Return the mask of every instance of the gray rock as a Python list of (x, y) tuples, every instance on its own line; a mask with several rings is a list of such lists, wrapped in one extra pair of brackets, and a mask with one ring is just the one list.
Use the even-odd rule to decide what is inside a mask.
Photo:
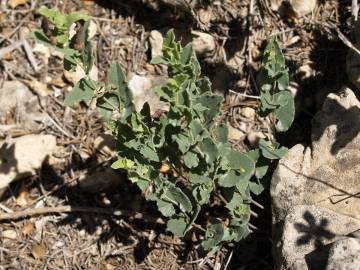
[(7, 124), (8, 119), (12, 119), (15, 123), (14, 124), (19, 127), (27, 130), (31, 130), (39, 128), (39, 125), (47, 119), (46, 115), (40, 112), (40, 106), (38, 101), (38, 97), (31, 92), (27, 86), (22, 83), (18, 81), (5, 81), (0, 90), (0, 121)]
[(210, 53), (214, 51), (216, 47), (216, 43), (214, 37), (209, 34), (197, 31), (192, 31), (191, 33), (193, 36), (192, 45), (194, 50), (198, 55), (202, 55)]
[(162, 56), (163, 38), (162, 34), (159, 31), (155, 30), (154, 30), (150, 32), (150, 35), (149, 40), (151, 47), (151, 54), (152, 58), (156, 57), (157, 56)]
[(169, 107), (167, 103), (160, 101), (160, 98), (150, 89), (156, 85), (163, 85), (167, 80), (163, 77), (144, 76), (134, 75), (129, 81), (128, 85), (131, 90), (133, 94), (133, 101), (135, 105), (136, 111), (140, 111), (146, 102), (150, 105), (152, 115), (158, 111), (168, 111)]
[(334, 243), (329, 252), (329, 257), (327, 266), (325, 270), (336, 270), (340, 269), (345, 270), (356, 270), (360, 269), (360, 239), (352, 238), (347, 237)]
[[(277, 257), (277, 264), (282, 269), (308, 269), (301, 266), (305, 257), (307, 257), (307, 265), (311, 265), (318, 257), (316, 253), (320, 251), (314, 246), (306, 245), (302, 248), (296, 247), (295, 242), (289, 240), (290, 235), (296, 236), (291, 223), (296, 221), (288, 221), (289, 218), (300, 218), (301, 213), (293, 211), (300, 205), (312, 206), (314, 214), (321, 210), (322, 214), (317, 216), (324, 215), (325, 209), (332, 210), (334, 215), (339, 216), (339, 220), (343, 220), (333, 232), (343, 235), (359, 228), (350, 227), (343, 221), (351, 218), (360, 221), (360, 198), (358, 194), (360, 187), (360, 151), (360, 103), (351, 90), (345, 89), (342, 95), (338, 96), (333, 94), (328, 95), (321, 110), (315, 116), (312, 125), (312, 142), (311, 147), (305, 147), (301, 145), (297, 145), (290, 149), (288, 155), (281, 160), (273, 176), (270, 190), (272, 199), (274, 234), (275, 254), (283, 254)], [(337, 217), (328, 217), (329, 221), (336, 223)], [(301, 265), (296, 268), (297, 264)]]
[[(319, 206), (311, 205), (298, 205), (291, 209), (284, 220), (283, 224), (277, 224), (283, 232), (280, 237), (276, 242), (277, 256), (277, 260), (280, 264), (280, 269), (313, 269), (313, 264), (326, 265), (327, 259), (326, 252), (323, 252), (326, 246), (345, 236), (350, 234), (360, 228), (360, 220), (343, 215)], [(326, 268), (317, 268), (321, 270)], [(316, 264), (314, 260), (316, 258)]]
[(56, 138), (51, 135), (26, 135), (6, 142), (2, 142), (0, 148), (0, 189), (7, 187), (7, 185), (13, 181), (36, 174), (37, 170), (41, 168), (43, 161), (55, 151), (56, 145)]

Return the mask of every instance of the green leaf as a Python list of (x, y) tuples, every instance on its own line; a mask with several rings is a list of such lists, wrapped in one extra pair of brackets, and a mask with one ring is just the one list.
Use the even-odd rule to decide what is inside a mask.
[(89, 100), (93, 98), (94, 97), (96, 88), (95, 87), (95, 82), (90, 80), (91, 79), (82, 78), (74, 87), (66, 97), (64, 101), (64, 105), (67, 106), (71, 106), (76, 103), (83, 100)]
[(199, 162), (199, 159), (196, 153), (191, 151), (188, 151), (184, 156), (184, 163), (188, 168), (192, 168), (198, 166)]
[(220, 113), (220, 109), (223, 99), (222, 97), (214, 95), (204, 95), (196, 99), (194, 103), (199, 103), (206, 108), (207, 108), (207, 110), (203, 112), (203, 116), (204, 120), (207, 125), (212, 122), (215, 118)]
[(124, 104), (124, 107), (127, 108), (132, 106), (132, 94), (130, 90), (127, 86), (125, 76), (119, 63), (112, 63), (110, 66), (108, 73), (108, 83), (116, 87), (118, 93), (121, 100)]
[(82, 41), (84, 45), (84, 48), (82, 52), (82, 57), (85, 70), (85, 73), (88, 74), (92, 68), (93, 64), (93, 56), (91, 42), (90, 42), (88, 34), (89, 30), (89, 21), (87, 21), (84, 23), (84, 27), (82, 35)]
[(208, 227), (205, 234), (205, 239), (202, 243), (202, 245), (205, 250), (209, 250), (218, 245), (221, 241), (223, 237), (224, 233), (224, 229), (223, 224), (219, 221), (215, 220), (214, 223), (209, 226)]
[(211, 182), (211, 178), (203, 174), (193, 173), (195, 172), (190, 172), (189, 175), (189, 181), (194, 184), (198, 184), (207, 183)]
[(226, 143), (228, 142), (228, 128), (225, 124), (221, 124), (216, 127), (216, 136), (219, 142)]
[(231, 187), (236, 186), (237, 182), (241, 179), (239, 175), (233, 170), (231, 170), (221, 176), (219, 179), (219, 185), (223, 187)]
[(241, 179), (249, 179), (253, 174), (255, 169), (255, 165), (254, 161), (245, 154), (241, 154), (240, 152), (233, 150), (232, 149), (227, 157), (229, 167), (240, 172), (240, 175)]
[(186, 220), (183, 218), (176, 218), (168, 220), (167, 225), (167, 230), (174, 234), (174, 235), (182, 237), (185, 233), (186, 232), (187, 224)]
[(119, 111), (120, 109), (120, 104), (118, 96), (112, 93), (106, 93), (100, 97), (97, 98), (97, 100), (96, 105), (99, 112), (104, 119), (106, 121), (107, 121), (111, 120), (113, 115), (114, 111)]
[(111, 168), (116, 169), (132, 169), (136, 163), (131, 160), (126, 158), (121, 158), (123, 159), (120, 159), (114, 162), (111, 166)]
[(295, 113), (295, 109), (294, 100), (292, 94), (288, 91), (287, 91), (282, 92), (282, 93), (287, 101), (285, 105), (281, 106), (273, 112), (275, 116), (278, 120), (276, 127), (277, 131), (282, 132), (283, 132), (289, 129), (294, 119)]
[(249, 185), (250, 191), (256, 195), (257, 195), (261, 194), (264, 190), (264, 186), (259, 182), (258, 183), (250, 182)]
[(185, 193), (179, 188), (175, 186), (169, 186), (169, 187), (166, 193), (165, 193), (167, 197), (168, 198), (174, 202), (176, 202), (180, 209), (185, 212), (191, 212), (192, 210), (192, 206), (191, 202)]
[(279, 159), (283, 157), (288, 153), (288, 149), (285, 147), (280, 147), (279, 149), (279, 144), (274, 142), (275, 143), (271, 143), (273, 142), (262, 139), (260, 139), (259, 144), (259, 148), (261, 149), (262, 155), (266, 158), (271, 159), (269, 160)]
[(169, 217), (174, 215), (176, 211), (172, 203), (166, 202), (162, 200), (157, 200), (157, 205), (158, 209), (161, 213), (163, 215), (166, 217)]
[(158, 153), (150, 147), (147, 145), (143, 145), (140, 150), (140, 153), (146, 158), (152, 161), (159, 162), (160, 162), (160, 158)]
[(216, 146), (212, 141), (211, 139), (207, 138), (200, 142), (199, 144), (201, 151), (205, 154), (207, 163), (212, 164), (218, 159), (218, 150)]
[(193, 49), (191, 43), (188, 44), (184, 47), (182, 52), (181, 55), (180, 61), (183, 65), (187, 64), (190, 60), (190, 59), (193, 54)]
[[(194, 186), (193, 189), (192, 194), (194, 198), (198, 204), (202, 205), (208, 202), (210, 198), (213, 187), (212, 183), (211, 182), (207, 184), (199, 184)], [(210, 179), (209, 179), (210, 181), (212, 180)]]

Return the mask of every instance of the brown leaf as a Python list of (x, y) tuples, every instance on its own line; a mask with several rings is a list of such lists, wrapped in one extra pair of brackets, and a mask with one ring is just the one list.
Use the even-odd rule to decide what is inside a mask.
[(37, 245), (34, 245), (31, 251), (31, 252), (33, 256), (36, 260), (42, 260), (44, 257), (46, 252), (45, 247), (41, 244)]
[(30, 222), (26, 224), (23, 228), (22, 232), (24, 236), (28, 236), (32, 234), (34, 230), (34, 226), (33, 223)]
[(9, 0), (8, 5), (9, 3), (9, 6), (13, 9), (17, 7), (18, 5), (22, 5), (27, 3), (29, 1), (27, 0)]

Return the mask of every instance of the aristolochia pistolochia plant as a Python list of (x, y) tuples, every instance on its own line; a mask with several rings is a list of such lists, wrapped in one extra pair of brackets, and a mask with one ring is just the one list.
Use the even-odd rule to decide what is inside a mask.
[[(145, 103), (141, 111), (135, 111), (132, 100), (132, 96), (123, 73), (119, 64), (115, 63), (109, 67), (107, 82), (92, 81), (87, 75), (79, 81), (65, 99), (65, 104), (70, 105), (83, 100), (96, 99), (97, 108), (111, 129), (118, 145), (118, 160), (112, 164), (112, 168), (126, 171), (129, 179), (141, 189), (147, 200), (156, 202), (158, 209), (167, 219), (167, 229), (175, 235), (183, 236), (192, 229), (202, 234), (202, 246), (207, 250), (218, 247), (225, 242), (241, 240), (249, 234), (250, 207), (252, 200), (251, 195), (260, 193), (264, 190), (261, 180), (267, 171), (270, 162), (286, 154), (286, 149), (266, 140), (260, 140), (260, 148), (244, 153), (238, 151), (232, 148), (228, 141), (228, 130), (226, 125), (217, 123), (223, 99), (212, 93), (209, 78), (201, 76), (201, 68), (190, 43), (183, 48), (175, 39), (174, 32), (169, 30), (164, 41), (163, 56), (153, 59), (151, 63), (166, 65), (168, 69), (168, 80), (166, 85), (152, 89), (161, 99), (169, 104), (169, 111), (155, 117), (150, 114), (150, 104)], [(37, 41), (64, 53), (64, 67), (69, 71), (80, 65), (88, 75), (93, 63), (93, 57), (88, 35), (89, 16), (78, 13), (62, 14), (56, 11), (43, 8), (39, 11), (52, 24), (51, 32), (37, 31), (31, 34)], [(276, 127), (281, 131), (288, 129), (293, 119), (294, 109), (292, 95), (287, 91), (288, 75), (281, 51), (274, 37), (267, 47), (265, 53), (261, 92), (262, 110), (265, 114), (272, 113), (278, 120)], [(69, 28), (74, 23), (78, 24), (78, 33), (69, 40)], [(214, 214), (210, 209), (214, 202), (224, 208), (221, 214)]]

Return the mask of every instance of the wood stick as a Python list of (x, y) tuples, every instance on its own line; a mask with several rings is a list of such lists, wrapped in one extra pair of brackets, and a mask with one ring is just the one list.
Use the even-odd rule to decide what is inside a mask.
[(7, 220), (14, 220), (23, 218), (31, 216), (44, 215), (59, 213), (67, 213), (80, 212), (100, 214), (131, 217), (135, 219), (142, 219), (154, 222), (160, 224), (164, 224), (163, 219), (146, 216), (142, 214), (131, 211), (125, 210), (117, 210), (109, 208), (87, 207), (66, 205), (66, 206), (51, 207), (35, 208), (26, 209), (22, 211), (19, 211), (11, 213), (0, 213), (0, 221)]

